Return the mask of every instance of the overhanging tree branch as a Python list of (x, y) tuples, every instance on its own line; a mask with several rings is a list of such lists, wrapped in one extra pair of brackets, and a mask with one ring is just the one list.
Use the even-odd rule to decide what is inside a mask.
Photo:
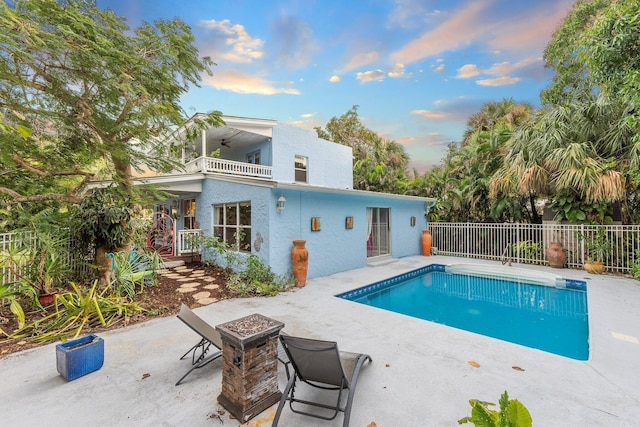
[(43, 194), (28, 196), (24, 196), (17, 192), (11, 189), (4, 187), (0, 186), (0, 192), (9, 196), (16, 202), (33, 202), (54, 201), (58, 201), (65, 202), (73, 204), (78, 204), (82, 201), (82, 197), (70, 194)]

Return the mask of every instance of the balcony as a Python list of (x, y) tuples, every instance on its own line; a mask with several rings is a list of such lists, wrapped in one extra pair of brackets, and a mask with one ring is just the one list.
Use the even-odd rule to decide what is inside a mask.
[(199, 172), (206, 173), (218, 173), (230, 175), (261, 178), (268, 179), (272, 179), (272, 167), (258, 164), (240, 162), (217, 158), (204, 157), (200, 157), (189, 162), (185, 166), (186, 172), (191, 173)]

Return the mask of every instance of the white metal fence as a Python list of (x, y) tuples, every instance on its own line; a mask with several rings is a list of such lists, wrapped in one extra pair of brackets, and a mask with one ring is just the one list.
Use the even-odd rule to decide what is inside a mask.
[[(11, 249), (19, 245), (31, 245), (35, 243), (35, 235), (31, 232), (24, 232), (20, 233), (0, 233), (0, 261), (4, 261), (6, 259), (7, 255)], [(9, 267), (9, 263), (0, 262), (0, 271), (2, 275), (0, 282), (0, 284), (4, 284), (13, 282), (19, 279), (18, 272)]]
[(587, 245), (596, 235), (599, 228), (604, 228), (611, 247), (604, 261), (607, 272), (628, 272), (640, 259), (640, 225), (604, 225), (536, 224), (505, 223), (501, 224), (486, 223), (430, 223), (429, 227), (433, 238), (432, 245), (440, 255), (460, 256), (483, 259), (544, 265), (548, 263), (546, 250), (551, 242), (560, 242), (567, 251), (567, 268), (582, 268), (588, 256)]
[[(36, 235), (31, 232), (14, 232), (12, 233), (0, 233), (0, 284), (10, 283), (20, 279), (19, 275), (20, 271), (15, 271), (19, 266), (9, 262), (5, 262), (10, 251), (17, 248), (23, 248), (36, 245)], [(202, 235), (202, 230), (180, 230), (177, 234), (177, 238), (175, 242), (175, 254), (180, 255), (192, 254), (201, 252), (199, 237)], [(89, 274), (90, 268), (86, 263), (82, 262), (73, 251), (68, 250), (64, 262), (75, 272), (84, 275)], [(68, 249), (72, 249), (70, 244)]]
[[(35, 233), (29, 231), (25, 232), (0, 233), (0, 284), (4, 284), (11, 283), (20, 279), (20, 273), (24, 273), (24, 271), (16, 271), (16, 269), (21, 267), (26, 268), (26, 265), (16, 265), (8, 260), (10, 251), (23, 248), (27, 248), (37, 245), (37, 237)], [(85, 277), (90, 274), (91, 268), (87, 262), (83, 261), (79, 255), (71, 250), (72, 246), (71, 242), (67, 240), (68, 249), (63, 255), (62, 261), (79, 277)], [(25, 263), (29, 256), (24, 255)]]
[[(561, 242), (567, 252), (567, 266), (571, 268), (582, 268), (588, 255), (586, 245), (597, 233), (599, 228), (604, 228), (612, 249), (605, 259), (606, 270), (612, 272), (628, 272), (635, 263), (640, 263), (640, 225), (610, 225), (530, 224), (508, 223), (503, 224), (479, 223), (430, 223), (429, 227), (433, 238), (433, 248), (441, 255), (459, 256), (508, 262), (536, 264), (543, 265), (548, 264), (546, 249), (551, 242)], [(8, 250), (16, 245), (30, 245), (36, 237), (30, 233), (0, 233), (0, 260)], [(197, 236), (201, 236), (202, 230), (183, 230), (178, 233), (176, 253), (181, 255), (198, 251)], [(17, 279), (14, 273), (4, 265), (0, 264), (0, 284), (9, 283)], [(72, 268), (83, 270), (88, 269), (80, 260), (70, 259), (68, 261)]]

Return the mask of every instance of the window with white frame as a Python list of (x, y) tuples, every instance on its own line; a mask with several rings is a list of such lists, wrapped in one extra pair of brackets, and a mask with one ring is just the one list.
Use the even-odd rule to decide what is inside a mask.
[(195, 229), (200, 228), (197, 226), (196, 215), (196, 203), (195, 199), (187, 199), (183, 201), (183, 211), (184, 225), (184, 229)]
[(308, 158), (303, 156), (296, 155), (294, 162), (295, 178), (295, 182), (302, 182), (307, 183), (308, 181), (307, 172), (307, 168)]
[(260, 164), (260, 151), (258, 150), (259, 151), (255, 151), (248, 154), (247, 155), (246, 160), (247, 158), (247, 163), (256, 164)]
[(234, 250), (242, 252), (251, 252), (251, 202), (239, 202), (237, 203), (231, 203), (214, 205), (214, 220), (213, 233), (220, 241), (224, 242)]

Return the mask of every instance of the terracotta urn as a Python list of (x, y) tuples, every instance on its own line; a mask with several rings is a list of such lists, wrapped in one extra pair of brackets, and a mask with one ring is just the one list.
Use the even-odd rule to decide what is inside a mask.
[(421, 239), (422, 251), (423, 256), (427, 256), (431, 255), (432, 237), (430, 231), (431, 230), (423, 230), (422, 233), (423, 233)]
[(305, 246), (306, 240), (293, 240), (293, 248), (291, 251), (291, 259), (295, 284), (296, 287), (303, 287), (306, 285), (306, 281), (308, 268), (308, 251)]
[(560, 242), (551, 242), (547, 250), (547, 258), (551, 267), (558, 268), (564, 268), (566, 262), (567, 256), (566, 251)]

